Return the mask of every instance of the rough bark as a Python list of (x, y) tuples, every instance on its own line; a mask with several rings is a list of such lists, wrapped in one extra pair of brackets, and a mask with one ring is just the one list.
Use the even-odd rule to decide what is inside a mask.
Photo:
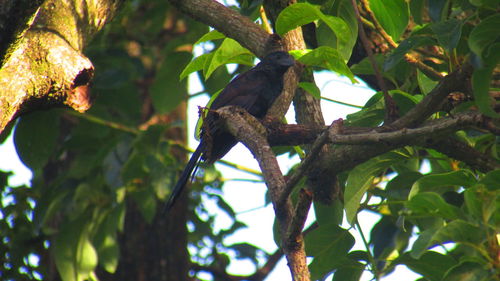
[(19, 26), (28, 25), (18, 40), (12, 41), (7, 51), (0, 73), (0, 87), (2, 91), (0, 95), (0, 133), (17, 115), (36, 109), (65, 105), (79, 111), (84, 111), (90, 107), (91, 100), (87, 86), (93, 75), (93, 65), (81, 52), (97, 31), (101, 29), (114, 15), (121, 0), (93, 1), (60, 1), (52, 0), (44, 2), (33, 16), (33, 20), (28, 24), (19, 22)]

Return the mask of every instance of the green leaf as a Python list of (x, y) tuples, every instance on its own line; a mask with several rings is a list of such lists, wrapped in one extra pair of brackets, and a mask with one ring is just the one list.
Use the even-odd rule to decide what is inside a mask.
[(310, 94), (314, 97), (318, 99), (322, 98), (321, 97), (321, 93), (320, 90), (315, 83), (307, 82), (300, 82), (298, 86), (300, 87)]
[(492, 97), (489, 95), (490, 85), (492, 78), (493, 72), (497, 64), (500, 60), (500, 52), (497, 52), (500, 48), (500, 43), (496, 43), (491, 46), (491, 48), (497, 51), (490, 54), (486, 61), (489, 64), (474, 70), (472, 77), (472, 85), (475, 102), (481, 112), (490, 117), (497, 118), (500, 114), (494, 111), (492, 107), (493, 101)]
[(435, 44), (435, 41), (427, 36), (412, 36), (402, 41), (396, 49), (390, 53), (390, 55), (385, 59), (383, 67), (385, 72), (391, 69), (399, 63), (409, 51), (418, 47)]
[(459, 186), (468, 187), (473, 185), (477, 182), (474, 177), (469, 171), (465, 170), (458, 170), (460, 171), (455, 171), (437, 174), (426, 175), (421, 178), (414, 183), (410, 192), (409, 197), (410, 199), (414, 196), (420, 192), (431, 191), (436, 191), (436, 189), (440, 187)]
[(215, 70), (219, 67), (226, 64), (231, 63), (236, 63), (240, 64), (253, 65), (253, 60), (254, 56), (249, 50), (243, 47), (236, 41), (230, 38), (226, 38), (222, 43), (220, 47), (216, 50), (211, 58), (211, 60), (207, 60), (205, 65), (204, 70), (205, 79), (208, 79)]
[(470, 188), (464, 191), (464, 198), (465, 204), (467, 208), (468, 214), (481, 221), (483, 220), (483, 205), (476, 188)]
[(436, 22), (442, 20), (442, 19), (445, 15), (444, 14), (446, 10), (445, 7), (449, 1), (447, 0), (434, 0), (428, 2), (428, 12), (430, 17), (432, 21)]
[(407, 158), (408, 157), (396, 151), (393, 151), (371, 159), (357, 166), (349, 173), (346, 185), (344, 197), (344, 201), (347, 221), (352, 225), (354, 224), (361, 199), (365, 193), (373, 184), (373, 179), (393, 164)]
[(54, 255), (56, 265), (63, 281), (82, 281), (87, 279), (97, 265), (97, 254), (89, 239), (87, 227), (84, 219), (78, 219), (78, 220), (65, 224), (63, 224), (54, 242)]
[(429, 93), (438, 83), (438, 81), (435, 81), (428, 77), (421, 71), (418, 68), (417, 70), (417, 80), (419, 87), (421, 91), (424, 95)]
[(365, 267), (365, 265), (357, 261), (352, 261), (352, 263), (344, 266), (339, 267), (335, 272), (333, 277), (330, 281), (359, 281), (364, 271)]
[(409, 9), (406, 1), (402, 0), (393, 0), (389, 1), (383, 0), (370, 0), (370, 7), (378, 20), (386, 32), (392, 37), (394, 41), (398, 41), (401, 36), (405, 30), (408, 24), (409, 18)]
[(320, 20), (329, 27), (330, 30), (335, 34), (336, 40), (335, 48), (346, 62), (349, 58), (355, 42), (351, 37), (351, 33), (349, 27), (343, 19), (334, 16), (326, 15), (322, 12), (318, 6), (315, 6), (308, 3), (296, 3), (285, 8), (278, 16), (276, 23), (276, 30), (279, 35), (282, 35), (289, 31), (298, 27), (312, 22), (318, 20)]
[(450, 268), (456, 265), (456, 261), (452, 257), (448, 255), (444, 255), (433, 251), (428, 251), (419, 258), (417, 259), (413, 258), (407, 254), (404, 255), (396, 261), (399, 264), (404, 264), (413, 271), (420, 274), (430, 281), (440, 281), (441, 279), (446, 273)]
[(190, 60), (193, 54), (186, 52), (176, 52), (168, 54), (163, 62), (162, 62), (160, 67), (151, 86), (150, 91), (154, 107), (157, 113), (162, 114), (167, 113), (174, 109), (187, 95), (187, 82), (183, 81), (179, 82), (178, 79), (181, 73), (181, 68), (177, 67), (180, 65), (186, 65)]
[(496, 191), (500, 189), (500, 170), (495, 170), (487, 173), (479, 182), (479, 183), (484, 185), (487, 189), (492, 191)]
[(353, 84), (357, 82), (352, 73), (344, 61), (341, 57), (338, 51), (330, 47), (325, 46), (321, 46), (307, 53), (298, 59), (299, 61), (307, 65), (321, 67), (335, 72), (341, 75), (348, 77)]
[(339, 225), (342, 223), (343, 215), (343, 206), (341, 200), (335, 199), (330, 205), (326, 205), (319, 202), (314, 202), (314, 209), (317, 221), (320, 226), (323, 225), (334, 224)]
[(276, 32), (280, 35), (284, 35), (285, 33), (298, 27), (312, 22), (319, 19), (319, 11), (318, 7), (307, 3), (296, 3), (287, 7), (281, 11), (276, 20)]
[(500, 32), (498, 32), (500, 24), (500, 14), (497, 13), (485, 19), (478, 24), (470, 33), (468, 42), (470, 49), (480, 57), (482, 57), (483, 51), (493, 43), (498, 41), (500, 37)]
[(184, 68), (179, 77), (179, 81), (187, 77), (190, 73), (204, 69), (204, 67), (207, 61), (210, 61), (213, 55), (213, 53), (209, 53), (207, 54), (203, 54), (195, 58)]
[(449, 270), (441, 281), (465, 281), (492, 280), (497, 279), (489, 273), (485, 266), (478, 263), (474, 262), (465, 261), (454, 267)]
[(351, 249), (355, 242), (353, 236), (346, 230), (335, 224), (331, 224), (327, 225), (323, 225), (308, 234), (305, 239), (306, 252), (308, 256), (313, 256), (314, 259), (310, 266), (311, 274), (312, 279), (316, 280), (319, 279), (336, 268), (343, 265), (346, 261), (350, 260), (346, 258), (349, 250)]
[(344, 20), (348, 27), (349, 32), (349, 36), (342, 35), (339, 29), (335, 34), (335, 30), (331, 30), (330, 28), (322, 28), (323, 25), (319, 25), (316, 31), (316, 37), (319, 45), (323, 45), (330, 46), (335, 48), (338, 43), (337, 36), (341, 36), (341, 38), (344, 38), (346, 43), (342, 50), (339, 50), (345, 59), (349, 59), (353, 48), (357, 40), (358, 34), (358, 23), (352, 4), (350, 0), (341, 0), (339, 1), (334, 1), (331, 7), (327, 9), (327, 5), (323, 5), (324, 10), (323, 10), (325, 14), (339, 17)]
[(441, 46), (445, 48), (449, 52), (450, 52), (457, 47), (459, 40), (461, 36), (463, 21), (456, 19), (449, 19), (451, 20), (437, 22), (431, 25), (431, 28), (436, 35), (437, 39)]
[(153, 189), (146, 189), (146, 190), (142, 190), (131, 193), (130, 192), (130, 196), (134, 199), (138, 206), (141, 213), (147, 222), (150, 223), (152, 222), (154, 217), (156, 213), (157, 200)]
[(59, 132), (59, 124), (60, 120), (57, 111), (53, 110), (48, 111), (39, 111), (23, 115), (15, 128), (14, 135), (14, 143), (18, 154), (23, 163), (27, 166), (33, 169), (42, 168), (50, 158), (53, 152)]
[(459, 243), (473, 244), (477, 244), (481, 243), (485, 240), (487, 236), (484, 230), (468, 222), (461, 220), (454, 220), (441, 229), (434, 235), (433, 240), (439, 243), (447, 242), (452, 241)]
[(409, 111), (411, 109), (420, 101), (422, 96), (418, 95), (412, 95), (407, 93), (400, 90), (390, 90), (389, 93), (393, 98), (398, 108), (401, 115), (403, 115)]
[(441, 217), (447, 219), (455, 219), (461, 216), (461, 210), (455, 206), (446, 203), (444, 199), (438, 194), (433, 192), (424, 192), (416, 195), (411, 198), (406, 204), (409, 209), (417, 214), (427, 215)]
[(194, 45), (200, 44), (200, 43), (208, 41), (212, 41), (225, 38), (225, 35), (214, 29), (215, 30), (209, 31), (209, 32), (205, 34), (194, 43)]
[[(420, 233), (419, 234), (416, 241), (414, 243), (410, 252), (410, 256), (413, 258), (418, 259), (423, 255), (432, 244), (434, 235), (443, 227), (443, 223), (441, 223), (427, 229)], [(443, 220), (439, 220), (437, 221), (443, 222)]]
[(414, 1), (410, 1), (410, 12), (412, 17), (416, 24), (420, 25), (422, 24), (423, 12), (424, 12), (425, 0), (412, 0)]

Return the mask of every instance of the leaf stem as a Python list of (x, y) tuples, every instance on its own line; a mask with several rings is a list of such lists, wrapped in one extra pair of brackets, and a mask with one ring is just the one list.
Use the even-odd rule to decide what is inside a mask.
[(371, 266), (372, 272), (374, 276), (377, 281), (379, 280), (379, 273), (377, 267), (376, 261), (372, 254), (370, 250), (370, 247), (368, 242), (358, 221), (356, 219), (356, 223), (355, 224), (358, 231), (359, 232), (367, 252), (369, 262)]

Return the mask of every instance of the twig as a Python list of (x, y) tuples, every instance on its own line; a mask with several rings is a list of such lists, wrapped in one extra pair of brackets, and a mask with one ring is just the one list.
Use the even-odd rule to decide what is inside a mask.
[(357, 5), (356, 0), (351, 0), (352, 5), (355, 12), (358, 23), (359, 36), (361, 40), (363, 46), (368, 56), (371, 65), (373, 69), (379, 86), (382, 92), (383, 92), (386, 111), (385, 122), (387, 124), (391, 123), (397, 114), (397, 106), (388, 93), (385, 81), (377, 64), (374, 58), (372, 49), (370, 47), (368, 38), (364, 30), (362, 21), (360, 13)]
[(472, 71), (472, 66), (466, 63), (463, 67), (444, 77), (432, 91), (425, 96), (423, 100), (414, 107), (403, 116), (397, 120), (393, 122), (390, 126), (398, 129), (406, 127), (414, 127), (421, 123), (428, 118), (441, 107), (442, 103), (449, 94), (455, 91), (463, 92), (468, 89), (469, 81)]
[(486, 154), (482, 153), (478, 151), (472, 147), (452, 137), (450, 137), (434, 142), (426, 142), (421, 146), (434, 149), (439, 152), (444, 154), (451, 158), (456, 159), (465, 163), (471, 167), (478, 170), (482, 172), (486, 172), (497, 169), (500, 169), (500, 162), (496, 159)]
[(369, 244), (366, 238), (358, 221), (356, 221), (356, 227), (357, 227), (363, 242), (363, 243), (365, 246), (368, 257), (369, 263), (371, 264), (373, 275), (374, 273), (375, 280), (379, 280), (379, 275), (378, 273), (376, 261), (371, 252)]
[(293, 218), (288, 228), (286, 240), (288, 245), (292, 247), (298, 243), (298, 241), (302, 240), (303, 236), (302, 232), (309, 212), (312, 201), (312, 192), (308, 191), (305, 189), (301, 189), (299, 195)]
[[(397, 48), (398, 45), (393, 39), (385, 30), (381, 25), (376, 18), (374, 13), (370, 8), (369, 2), (366, 0), (361, 0), (366, 11), (370, 17), (370, 18), (373, 23), (375, 29), (389, 45), (393, 48)], [(437, 80), (442, 78), (444, 76), (419, 60), (413, 55), (405, 54), (405, 60), (409, 63), (414, 65), (423, 72), (432, 78)]]
[(338, 104), (347, 106), (356, 108), (361, 109), (364, 107), (362, 106), (357, 105), (344, 102), (336, 100), (330, 99), (325, 97), (321, 97), (321, 99), (331, 102), (336, 103)]
[(422, 62), (417, 58), (413, 55), (409, 54), (405, 54), (405, 60), (409, 63), (414, 65), (425, 74), (429, 76), (431, 78), (435, 80), (441, 80), (444, 76), (440, 73), (431, 67)]
[[(373, 12), (370, 8), (370, 6), (367, 0), (361, 0), (362, 3), (374, 26), (375, 26), (375, 30), (386, 40), (386, 42), (394, 48), (397, 48), (398, 45), (392, 38), (385, 30), (381, 25), (376, 18), (374, 13)], [(355, 13), (359, 14), (359, 10)], [(353, 1), (353, 6), (355, 3), (355, 1)], [(357, 10), (357, 5), (355, 9)]]
[(262, 19), (262, 24), (265, 30), (270, 34), (274, 33), (273, 32), (268, 20), (265, 10), (263, 6), (260, 6), (259, 10), (261, 19)]

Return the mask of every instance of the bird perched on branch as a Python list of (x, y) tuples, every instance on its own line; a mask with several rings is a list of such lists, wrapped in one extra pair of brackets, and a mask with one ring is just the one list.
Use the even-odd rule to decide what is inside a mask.
[(283, 76), (288, 69), (293, 65), (295, 61), (287, 52), (279, 51), (268, 54), (263, 58), (261, 62), (251, 69), (241, 74), (231, 81), (220, 93), (214, 100), (204, 120), (204, 124), (202, 128), (199, 145), (191, 157), (173, 190), (165, 207), (165, 212), (169, 211), (176, 201), (200, 160), (210, 164), (221, 158), (238, 142), (235, 137), (228, 132), (224, 131), (218, 123), (218, 116), (214, 111), (225, 106), (238, 106), (244, 109), (250, 114), (257, 118), (263, 118), (277, 97), (281, 94), (283, 87)]

